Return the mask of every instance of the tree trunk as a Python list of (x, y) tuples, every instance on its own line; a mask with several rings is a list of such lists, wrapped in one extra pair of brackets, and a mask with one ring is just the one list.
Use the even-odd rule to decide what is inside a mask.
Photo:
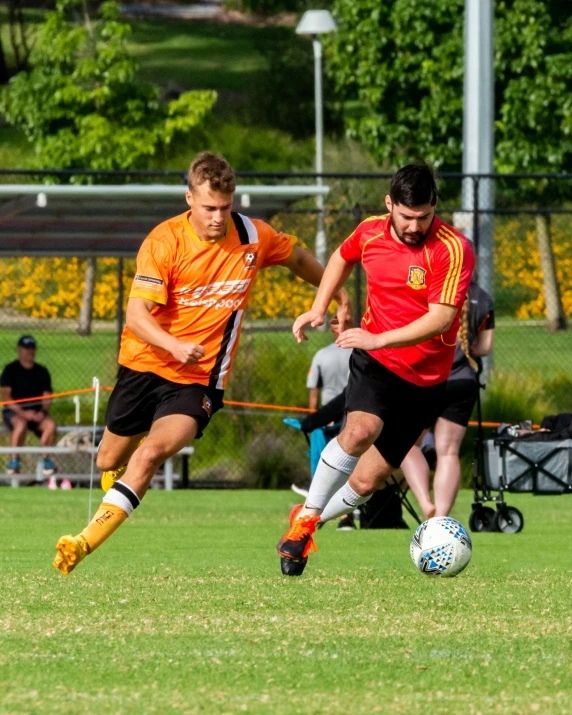
[(94, 290), (95, 289), (96, 261), (96, 257), (89, 257), (87, 260), (85, 274), (85, 282), (77, 332), (79, 335), (88, 336), (91, 334)]
[(6, 59), (2, 43), (1, 36), (2, 24), (0, 21), (0, 84), (6, 84), (10, 77), (10, 73), (6, 61)]
[(536, 228), (543, 282), (547, 321), (547, 328), (550, 333), (560, 330), (566, 330), (567, 324), (562, 302), (551, 241), (550, 224), (550, 218), (548, 214), (540, 213), (536, 215)]

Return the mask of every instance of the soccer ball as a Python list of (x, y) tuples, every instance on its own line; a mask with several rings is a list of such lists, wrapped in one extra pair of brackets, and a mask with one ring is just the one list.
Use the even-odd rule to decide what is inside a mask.
[(449, 517), (434, 517), (421, 524), (416, 530), (411, 540), (410, 551), (411, 557), (416, 567), (423, 573), (436, 576), (453, 577), (462, 571), (469, 563), (472, 553), (472, 542), (467, 530), (457, 521)]

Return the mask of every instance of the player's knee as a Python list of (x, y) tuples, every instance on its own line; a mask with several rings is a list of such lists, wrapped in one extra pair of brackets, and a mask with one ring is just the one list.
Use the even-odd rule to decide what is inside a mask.
[(118, 468), (123, 465), (118, 463), (118, 459), (113, 454), (101, 450), (98, 452), (96, 460), (97, 468), (102, 471), (110, 471), (118, 469)]
[(380, 472), (378, 473), (370, 473), (356, 474), (352, 475), (352, 487), (356, 492), (362, 496), (368, 496), (372, 494), (385, 484), (386, 481), (390, 476), (384, 472)]
[(134, 456), (138, 460), (146, 464), (152, 465), (156, 468), (170, 456), (171, 456), (169, 450), (159, 443), (153, 442), (146, 440), (137, 450)]
[(355, 452), (362, 454), (369, 448), (375, 439), (375, 436), (367, 425), (355, 425), (350, 428), (345, 430), (343, 436), (341, 434), (338, 440), (342, 445), (345, 451), (351, 454)]

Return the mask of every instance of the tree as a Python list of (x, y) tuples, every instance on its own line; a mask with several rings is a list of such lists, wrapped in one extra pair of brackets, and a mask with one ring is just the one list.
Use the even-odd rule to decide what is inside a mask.
[[(409, 0), (347, 0), (336, 0), (333, 6), (339, 29), (327, 39), (328, 68), (346, 105), (346, 127), (350, 134), (360, 139), (379, 162), (395, 166), (422, 156), (442, 170), (460, 170), (462, 153), (463, 61), (464, 0), (434, 0), (430, 3)], [(500, 172), (571, 172), (572, 168), (572, 20), (566, 4), (556, 0), (500, 0), (495, 3), (495, 70), (496, 170)], [(534, 181), (513, 186), (500, 200), (531, 202), (540, 208), (537, 221), (539, 245), (544, 264), (547, 311), (551, 330), (563, 327), (563, 314), (554, 268), (546, 206), (572, 196), (572, 192), (554, 191), (554, 183)]]
[[(201, 122), (216, 102), (216, 93), (211, 91), (186, 92), (168, 103), (161, 103), (159, 87), (138, 80), (136, 62), (128, 55), (127, 42), (130, 35), (130, 26), (119, 21), (119, 5), (115, 2), (102, 2), (97, 18), (91, 21), (81, 0), (58, 0), (55, 11), (47, 13), (45, 21), (38, 31), (29, 59), (30, 70), (18, 73), (0, 93), (0, 109), (11, 124), (20, 128), (34, 145), (39, 168), (63, 169), (121, 170), (145, 168), (150, 158)], [(84, 24), (75, 23), (70, 15), (79, 6), (84, 12)], [(90, 334), (90, 320), (83, 315), (82, 334)], [(86, 284), (96, 268), (88, 262)], [(86, 295), (86, 308), (91, 316), (92, 296)]]

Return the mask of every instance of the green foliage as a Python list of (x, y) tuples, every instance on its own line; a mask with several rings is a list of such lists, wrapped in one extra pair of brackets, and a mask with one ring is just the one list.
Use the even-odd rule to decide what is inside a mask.
[[(287, 489), (301, 477), (305, 471), (309, 474), (308, 464), (303, 455), (303, 450), (293, 451), (285, 449), (284, 439), (270, 432), (262, 433), (255, 436), (249, 444), (244, 457), (245, 465), (245, 477), (252, 487), (263, 489)], [(283, 433), (287, 427), (283, 427)]]
[[(431, 3), (396, 0), (335, 0), (334, 11), (340, 28), (328, 40), (329, 69), (343, 98), (352, 109), (345, 115), (349, 132), (363, 141), (378, 161), (396, 165), (421, 156), (442, 169), (459, 169), (462, 151), (463, 41), (464, 0), (435, 0)], [(495, 4), (495, 91), (498, 171), (564, 171), (572, 168), (572, 53), (569, 48), (572, 35), (572, 21), (558, 0), (506, 0)]]
[(47, 13), (45, 22), (38, 30), (28, 72), (20, 72), (0, 94), (0, 109), (11, 124), (20, 128), (34, 145), (39, 166), (43, 168), (86, 168), (106, 170), (143, 168), (159, 149), (170, 144), (176, 136), (184, 135), (201, 122), (217, 100), (213, 91), (187, 92), (168, 104), (160, 101), (158, 87), (137, 80), (137, 66), (126, 50), (131, 31), (129, 25), (119, 21), (119, 5), (115, 2), (103, 2), (95, 21), (80, 25), (69, 19), (68, 14), (78, 4), (77, 0), (60, 0), (54, 12)]
[(305, 9), (306, 4), (305, 0), (227, 0), (224, 5), (229, 9), (235, 9), (250, 14), (265, 16), (269, 16), (284, 12), (299, 12)]

